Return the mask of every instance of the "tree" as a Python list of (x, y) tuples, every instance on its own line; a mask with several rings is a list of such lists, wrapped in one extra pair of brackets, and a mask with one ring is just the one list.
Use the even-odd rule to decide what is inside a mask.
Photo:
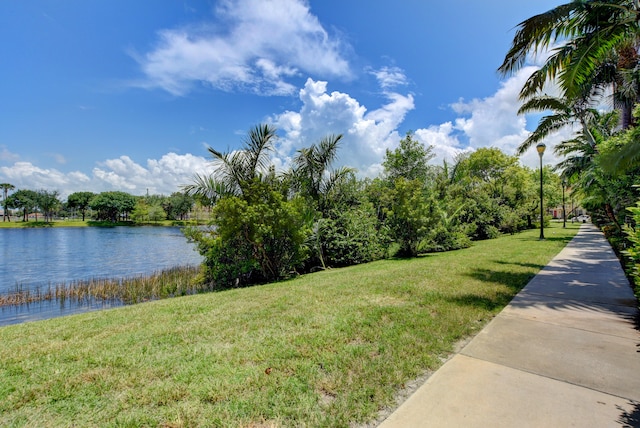
[(345, 180), (350, 179), (354, 173), (354, 169), (345, 167), (334, 170), (330, 170), (332, 164), (336, 159), (342, 135), (332, 135), (324, 138), (317, 144), (299, 150), (293, 160), (293, 166), (289, 174), (293, 189), (303, 196), (310, 198), (321, 212), (326, 212), (330, 207), (330, 195), (333, 189)]
[(517, 149), (517, 154), (521, 155), (533, 145), (543, 140), (548, 136), (557, 131), (565, 127), (577, 122), (581, 125), (581, 132), (585, 141), (592, 145), (595, 145), (595, 141), (591, 131), (592, 123), (598, 119), (599, 113), (596, 109), (590, 108), (584, 104), (584, 102), (573, 101), (562, 98), (544, 95), (529, 99), (519, 109), (518, 114), (524, 114), (533, 112), (550, 111), (553, 113), (543, 116), (540, 120), (537, 127)]
[(402, 257), (414, 257), (418, 255), (421, 249), (420, 245), (427, 237), (431, 228), (436, 226), (438, 219), (434, 201), (428, 197), (423, 184), (418, 180), (408, 180), (403, 177), (399, 177), (393, 183), (391, 203), (386, 212), (386, 223), (394, 240), (400, 245), (398, 255)]
[(163, 206), (168, 218), (172, 220), (184, 220), (187, 215), (192, 209), (195, 202), (194, 197), (182, 192), (175, 192), (168, 197), (163, 205)]
[(299, 197), (288, 202), (281, 193), (269, 184), (254, 179), (251, 184), (243, 183), (243, 196), (227, 196), (219, 200), (213, 209), (213, 224), (210, 229), (194, 228), (185, 228), (185, 234), (190, 240), (195, 242), (204, 259), (205, 277), (219, 288), (225, 288), (272, 281), (290, 276), (297, 266), (300, 266), (305, 256), (303, 244), (306, 234), (304, 218), (302, 214), (303, 202)]
[(8, 192), (14, 190), (15, 186), (9, 183), (2, 183), (1, 182), (0, 187), (3, 191), (3, 199), (4, 203), (3, 210), (3, 222), (8, 220), (9, 222), (10, 220), (10, 216), (8, 212), (8, 203), (7, 205)]
[(158, 222), (164, 220), (166, 220), (167, 216), (167, 214), (161, 205), (157, 204), (154, 204), (149, 207), (148, 213), (148, 217), (150, 221), (154, 222)]
[(41, 190), (37, 192), (36, 202), (43, 214), (45, 219), (45, 222), (49, 222), (53, 220), (53, 211), (61, 205), (61, 203), (58, 198), (59, 192), (55, 191)]
[(131, 214), (131, 218), (134, 222), (139, 223), (143, 223), (149, 219), (149, 213), (150, 207), (145, 198), (138, 198), (135, 206)]
[(76, 192), (69, 195), (67, 199), (67, 203), (70, 208), (75, 209), (79, 209), (82, 214), (82, 221), (85, 221), (86, 210), (90, 207), (90, 203), (92, 199), (97, 195), (92, 192)]
[(7, 201), (7, 205), (12, 208), (19, 209), (23, 210), (23, 221), (27, 223), (28, 219), (29, 213), (33, 211), (37, 206), (37, 200), (38, 196), (36, 192), (31, 190), (23, 189), (17, 191), (10, 195)]
[[(549, 81), (556, 80), (562, 92), (560, 97), (571, 100), (587, 99), (603, 85), (615, 82), (615, 72), (620, 68), (634, 66), (638, 64), (628, 57), (626, 61), (622, 58), (630, 53), (629, 46), (634, 46), (639, 32), (638, 21), (639, 8), (637, 0), (574, 0), (541, 14), (533, 16), (519, 24), (510, 49), (498, 70), (505, 75), (514, 72), (523, 66), (528, 55), (561, 43), (553, 52), (542, 67), (531, 75), (521, 91), (521, 98), (528, 99), (541, 93), (544, 87)], [(619, 58), (618, 63), (612, 64), (612, 58)]]
[(428, 162), (435, 156), (433, 153), (433, 146), (425, 147), (424, 145), (413, 138), (413, 134), (410, 130), (399, 143), (399, 147), (392, 151), (387, 149), (383, 165), (388, 179), (392, 182), (401, 177), (407, 180), (418, 180), (423, 183), (426, 183), (429, 170)]
[(535, 208), (539, 208), (539, 191), (536, 185), (540, 181), (533, 179), (532, 171), (520, 165), (516, 157), (507, 155), (497, 148), (481, 148), (474, 152), (458, 157), (452, 168), (452, 177), (448, 189), (449, 198), (458, 202), (452, 207), (456, 209), (458, 220), (466, 225), (467, 231), (474, 240), (495, 238), (501, 233), (513, 233), (527, 227), (533, 227), (532, 217)]
[(287, 192), (283, 183), (275, 173), (275, 168), (270, 162), (269, 154), (273, 149), (277, 130), (267, 125), (259, 125), (250, 130), (241, 150), (229, 153), (220, 153), (210, 147), (209, 151), (213, 158), (214, 171), (209, 177), (197, 176), (192, 184), (184, 187), (188, 194), (203, 197), (216, 202), (212, 214), (212, 227), (208, 230), (189, 228), (185, 230), (186, 236), (197, 244), (200, 253), (204, 256), (205, 276), (219, 287), (226, 287), (280, 279), (289, 275), (301, 264), (304, 253), (302, 244), (306, 235), (302, 201), (298, 198), (286, 200)]
[[(525, 103), (520, 110), (521, 114), (530, 112), (551, 110), (553, 114), (543, 117), (534, 132), (518, 148), (519, 155), (552, 132), (575, 122), (580, 122), (582, 137), (595, 146), (590, 130), (595, 110), (605, 92), (610, 91), (612, 95), (612, 105), (621, 112), (622, 128), (626, 129), (633, 124), (632, 108), (640, 99), (640, 57), (638, 53), (640, 34), (640, 6), (637, 0), (574, 0), (521, 22), (511, 47), (499, 69), (502, 74), (512, 73), (523, 66), (528, 55), (558, 44), (543, 66), (531, 75), (521, 90), (520, 97)], [(547, 84), (556, 84), (560, 90), (560, 97), (551, 97), (543, 92)]]
[[(382, 204), (383, 223), (388, 227), (391, 239), (399, 245), (398, 256), (416, 256), (421, 249), (421, 245), (428, 235), (430, 230), (437, 224), (439, 211), (436, 207), (432, 192), (428, 185), (430, 168), (427, 163), (434, 156), (432, 152), (433, 148), (425, 146), (413, 138), (413, 134), (409, 131), (394, 151), (387, 150), (383, 161), (385, 180), (383, 184), (386, 195), (376, 195), (375, 199)], [(369, 190), (371, 194), (375, 187)]]
[(268, 125), (258, 125), (251, 129), (240, 150), (224, 153), (209, 147), (208, 150), (213, 159), (214, 172), (210, 176), (196, 175), (192, 184), (183, 187), (187, 194), (206, 198), (213, 202), (224, 196), (241, 196), (245, 194), (248, 187), (256, 180), (261, 181), (270, 179), (275, 175), (271, 173), (270, 153), (274, 150), (274, 142), (276, 138), (276, 129)]
[(117, 222), (121, 216), (125, 218), (136, 207), (136, 198), (128, 193), (119, 191), (109, 191), (107, 192), (103, 192), (95, 196), (90, 202), (90, 207), (98, 213), (96, 217), (100, 220), (105, 220), (113, 222)]

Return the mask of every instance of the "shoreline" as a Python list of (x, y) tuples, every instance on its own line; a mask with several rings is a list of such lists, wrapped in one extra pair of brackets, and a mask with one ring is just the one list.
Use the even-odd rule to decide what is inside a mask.
[(141, 227), (145, 226), (160, 227), (181, 227), (202, 225), (207, 223), (200, 220), (166, 220), (158, 222), (152, 222), (136, 223), (131, 221), (109, 222), (111, 221), (77, 220), (55, 220), (51, 222), (39, 221), (27, 221), (17, 220), (19, 221), (0, 222), (0, 229), (44, 228), (48, 228), (53, 227), (57, 228), (68, 227), (117, 227), (121, 226), (128, 227)]

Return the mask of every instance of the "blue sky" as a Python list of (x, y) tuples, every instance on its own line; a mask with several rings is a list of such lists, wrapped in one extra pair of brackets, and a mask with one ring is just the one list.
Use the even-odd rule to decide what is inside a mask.
[[(59, 190), (63, 196), (75, 191), (123, 190), (133, 194), (156, 193), (170, 194), (189, 182), (194, 173), (208, 171), (207, 145), (222, 151), (236, 149), (249, 128), (264, 121), (278, 126), (280, 138), (273, 162), (284, 168), (297, 149), (305, 147), (331, 132), (345, 135), (339, 163), (356, 167), (362, 176), (378, 175), (385, 150), (395, 148), (403, 135), (411, 129), (422, 143), (434, 145), (438, 163), (462, 151), (493, 145), (511, 154), (536, 124), (531, 118), (517, 117), (517, 94), (535, 63), (513, 76), (502, 78), (496, 73), (520, 21), (559, 5), (559, 1), (493, 0), (489, 2), (402, 0), (221, 0), (217, 1), (97, 0), (7, 0), (0, 2), (0, 49), (3, 59), (0, 74), (0, 182), (10, 182), (18, 188)], [(537, 155), (528, 152), (521, 161), (535, 166)], [(545, 161), (555, 161), (550, 152)]]

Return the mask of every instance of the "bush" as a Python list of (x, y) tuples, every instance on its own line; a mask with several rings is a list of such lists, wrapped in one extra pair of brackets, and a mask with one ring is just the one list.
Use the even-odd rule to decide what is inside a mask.
[(424, 240), (421, 244), (420, 249), (421, 252), (441, 252), (465, 248), (471, 246), (471, 240), (461, 227), (454, 228), (454, 230), (448, 230), (442, 225), (440, 225), (432, 230), (428, 239)]
[(323, 252), (325, 256), (325, 263), (330, 266), (345, 266), (373, 261), (384, 257), (386, 245), (386, 233), (377, 229), (378, 222), (376, 214), (371, 204), (366, 204), (349, 210), (333, 210), (328, 218), (323, 220), (322, 235), (321, 239)]
[(625, 225), (623, 229), (629, 244), (626, 249), (621, 252), (625, 257), (627, 274), (635, 285), (636, 295), (640, 297), (640, 228), (637, 226), (640, 225), (640, 202), (638, 202), (635, 207), (630, 207), (626, 209), (631, 212), (635, 225), (633, 226)]
[(304, 260), (306, 253), (303, 244), (306, 234), (302, 212), (302, 201), (297, 199), (286, 201), (280, 193), (270, 189), (267, 184), (255, 182), (251, 191), (252, 195), (242, 198), (232, 196), (221, 199), (214, 208), (212, 225), (209, 229), (189, 228), (184, 232), (188, 238), (197, 244), (199, 252), (203, 256), (206, 280), (214, 283), (217, 288), (240, 286), (273, 281), (291, 276)]

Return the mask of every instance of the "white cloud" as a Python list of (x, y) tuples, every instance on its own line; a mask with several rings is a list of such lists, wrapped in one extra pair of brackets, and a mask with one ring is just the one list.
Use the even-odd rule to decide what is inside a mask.
[(17, 161), (20, 159), (19, 155), (13, 153), (8, 150), (5, 145), (0, 145), (0, 161), (4, 161), (13, 162)]
[[(437, 156), (433, 162), (440, 163), (444, 160), (452, 160), (459, 152), (474, 150), (483, 147), (495, 147), (510, 155), (515, 155), (517, 147), (531, 134), (527, 128), (529, 116), (518, 115), (517, 112), (521, 105), (519, 93), (524, 83), (537, 67), (530, 66), (522, 69), (502, 83), (497, 92), (489, 97), (467, 101), (461, 100), (450, 106), (458, 116), (454, 121), (414, 131), (418, 140), (428, 145), (433, 145)], [(572, 129), (565, 129), (546, 138), (545, 142), (548, 147), (543, 160), (545, 164), (556, 164), (560, 159), (553, 154), (553, 149), (558, 142), (568, 139), (572, 134)], [(536, 167), (539, 163), (539, 158), (535, 148), (530, 148), (520, 159), (525, 166)]]
[(189, 184), (196, 173), (209, 173), (211, 169), (210, 162), (205, 158), (189, 154), (183, 155), (169, 153), (158, 159), (148, 159), (145, 167), (126, 156), (101, 162), (94, 168), (90, 176), (78, 171), (64, 172), (54, 169), (42, 169), (29, 162), (17, 162), (10, 166), (0, 167), (0, 180), (9, 182), (18, 188), (35, 190), (39, 189), (58, 190), (63, 198), (76, 191), (88, 191), (97, 192), (112, 190), (121, 190), (137, 195), (145, 194), (148, 190), (152, 194), (163, 194), (167, 195), (180, 190), (181, 185)]
[(11, 166), (6, 166), (0, 167), (0, 176), (2, 180), (11, 183), (17, 188), (36, 190), (40, 189), (61, 190), (72, 184), (73, 178), (78, 179), (82, 179), (87, 176), (79, 172), (74, 172), (70, 174), (66, 174), (56, 169), (46, 169), (38, 167), (29, 162), (16, 162)]
[[(398, 131), (408, 113), (415, 108), (413, 95), (391, 92), (386, 73), (379, 81), (383, 92), (382, 104), (371, 111), (350, 94), (336, 91), (328, 93), (328, 82), (309, 79), (299, 91), (300, 109), (275, 114), (270, 121), (281, 130), (274, 161), (278, 169), (287, 168), (296, 151), (319, 141), (329, 134), (344, 134), (337, 165), (347, 165), (357, 168), (362, 176), (374, 177), (383, 171), (381, 165), (387, 149), (395, 149), (403, 136)], [(19, 188), (60, 190), (63, 197), (74, 191), (124, 190), (134, 194), (169, 194), (190, 183), (194, 173), (211, 173), (211, 162), (203, 157), (186, 154), (169, 153), (158, 159), (150, 159), (141, 164), (126, 156), (98, 162), (89, 175), (79, 171), (67, 172), (39, 167), (27, 162), (20, 162), (18, 157), (0, 146), (0, 160), (11, 161), (13, 165), (0, 167), (0, 182), (9, 182)], [(524, 81), (534, 68), (526, 68), (503, 82), (496, 93), (485, 98), (468, 101), (461, 100), (451, 106), (458, 117), (440, 124), (428, 125), (415, 131), (415, 137), (426, 145), (433, 145), (436, 158), (433, 162), (440, 165), (444, 159), (451, 160), (459, 153), (483, 147), (496, 147), (508, 154), (514, 154), (516, 148), (528, 137), (527, 117), (517, 116), (519, 106), (518, 93)], [(544, 158), (545, 164), (555, 164), (559, 160), (552, 154), (555, 144), (570, 137), (573, 130), (567, 129), (546, 139), (547, 149)], [(533, 147), (521, 159), (526, 166), (537, 167), (539, 159)], [(273, 66), (272, 75), (287, 74), (287, 69), (278, 69), (274, 63), (263, 62), (263, 70)]]
[(137, 58), (147, 79), (141, 86), (161, 88), (175, 95), (182, 95), (188, 92), (194, 83), (201, 82), (218, 89), (229, 91), (238, 89), (265, 95), (281, 95), (295, 93), (295, 87), (287, 79), (302, 74), (332, 77), (347, 77), (351, 75), (348, 63), (341, 53), (345, 48), (339, 39), (331, 37), (310, 10), (305, 0), (224, 0), (216, 10), (216, 22), (179, 29), (168, 29), (159, 32), (160, 41), (154, 50)]
[[(311, 145), (327, 135), (342, 133), (344, 137), (337, 164), (353, 166), (364, 176), (375, 176), (382, 171), (381, 164), (387, 149), (395, 149), (402, 137), (398, 130), (408, 112), (414, 109), (414, 97), (384, 90), (386, 103), (371, 112), (348, 93), (327, 91), (327, 82), (308, 79), (304, 87), (298, 92), (302, 106), (296, 111), (287, 111), (275, 116), (271, 121), (285, 134), (279, 141), (275, 164), (286, 168), (298, 149)], [(451, 161), (460, 153), (472, 151), (482, 147), (496, 147), (513, 156), (517, 148), (528, 136), (527, 117), (516, 114), (521, 104), (517, 96), (525, 80), (535, 68), (529, 66), (503, 82), (497, 92), (489, 97), (467, 101), (462, 100), (450, 105), (457, 117), (450, 121), (417, 129), (414, 133), (417, 140), (428, 146), (433, 145), (436, 156), (431, 163), (440, 164), (445, 160)], [(545, 141), (549, 148), (544, 157), (544, 164), (556, 164), (559, 160), (553, 153), (554, 146), (571, 135), (571, 130), (567, 129), (548, 137)], [(535, 149), (530, 149), (521, 158), (522, 163), (531, 167), (537, 167), (539, 159)], [(381, 87), (384, 79), (380, 79)]]
[(55, 161), (58, 164), (63, 165), (67, 163), (67, 161), (64, 155), (58, 153), (54, 153), (50, 155)]
[(442, 165), (443, 161), (451, 162), (461, 153), (471, 151), (470, 147), (463, 147), (455, 134), (454, 126), (450, 121), (442, 124), (419, 129), (414, 134), (416, 139), (426, 146), (434, 146), (433, 152), (435, 156), (431, 163)]
[(490, 146), (499, 148), (512, 155), (523, 140), (529, 135), (526, 129), (526, 117), (516, 114), (521, 104), (518, 95), (527, 77), (533, 72), (533, 68), (525, 68), (511, 78), (501, 83), (499, 90), (492, 96), (482, 99), (475, 99), (469, 102), (460, 101), (452, 105), (453, 110), (460, 115), (468, 115), (468, 117), (461, 117), (456, 120), (455, 127), (468, 137), (469, 146), (473, 148), (486, 147)]
[(407, 78), (403, 70), (397, 67), (383, 67), (378, 70), (374, 70), (370, 71), (370, 74), (374, 75), (378, 81), (381, 87), (385, 90), (393, 88), (398, 86), (402, 86), (407, 85)]
[(339, 159), (336, 165), (347, 165), (357, 168), (362, 175), (373, 176), (380, 172), (380, 164), (387, 149), (397, 145), (400, 139), (397, 129), (404, 119), (405, 115), (414, 108), (413, 96), (394, 93), (386, 93), (387, 103), (377, 109), (370, 112), (355, 99), (347, 94), (339, 92), (327, 93), (327, 82), (308, 79), (304, 87), (299, 93), (302, 105), (299, 111), (287, 111), (273, 118), (274, 124), (285, 134), (278, 144), (277, 163), (286, 166), (297, 150), (315, 143), (330, 134), (344, 134), (342, 145), (338, 153)]

